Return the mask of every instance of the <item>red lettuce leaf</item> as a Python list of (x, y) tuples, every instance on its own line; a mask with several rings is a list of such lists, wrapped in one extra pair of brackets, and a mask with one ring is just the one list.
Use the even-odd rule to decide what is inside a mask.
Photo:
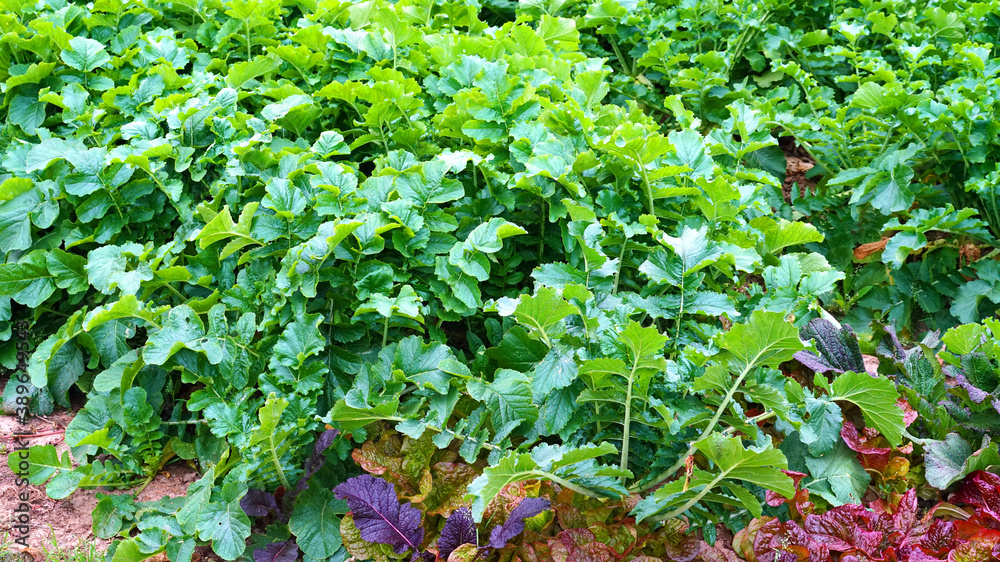
[(809, 501), (809, 490), (799, 488), (802, 480), (807, 474), (786, 470), (781, 470), (785, 475), (792, 478), (795, 489), (795, 493), (791, 499), (786, 498), (775, 492), (769, 490), (765, 490), (765, 500), (767, 504), (773, 507), (777, 507), (787, 503), (791, 517), (797, 521), (801, 522), (814, 508), (814, 504)]
[(400, 503), (392, 484), (368, 474), (363, 474), (348, 480), (334, 488), (336, 498), (346, 500), (353, 515), (354, 522), (362, 538), (366, 541), (390, 545), (398, 555), (410, 549), (414, 549), (416, 557), (425, 532), (421, 527), (421, 513), (408, 502), (404, 504)]
[(615, 562), (616, 558), (612, 550), (606, 545), (597, 541), (595, 535), (587, 529), (569, 529), (561, 532), (555, 537), (548, 540), (548, 545), (551, 552), (551, 559), (556, 562), (575, 562), (579, 561), (596, 562)]
[(782, 522), (776, 519), (767, 522), (758, 529), (753, 544), (753, 550), (758, 562), (826, 562), (830, 560), (829, 547), (815, 540), (794, 521)]
[(1000, 530), (1000, 476), (984, 471), (975, 471), (967, 477), (962, 488), (949, 499), (953, 502), (960, 502), (976, 507), (975, 516), (976, 522), (983, 526)]
[(888, 455), (893, 449), (890, 447), (884, 447), (876, 446), (881, 435), (874, 428), (865, 428), (863, 434), (858, 431), (852, 422), (845, 420), (841, 431), (841, 435), (848, 447), (856, 452), (866, 455)]

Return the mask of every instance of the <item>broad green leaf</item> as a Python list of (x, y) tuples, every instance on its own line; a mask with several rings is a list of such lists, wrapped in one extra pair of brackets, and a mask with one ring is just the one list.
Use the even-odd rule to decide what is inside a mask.
[(831, 452), (819, 457), (806, 456), (805, 463), (812, 478), (805, 486), (809, 490), (818, 494), (835, 506), (851, 503), (860, 503), (872, 478), (859, 463), (856, 453), (852, 450), (841, 439)]
[(786, 321), (781, 313), (759, 311), (755, 311), (744, 324), (738, 324), (716, 337), (716, 343), (724, 352), (723, 356), (729, 360), (735, 371), (746, 371), (757, 365), (776, 367), (781, 363), (792, 359), (794, 353), (805, 348), (799, 337), (798, 329), (792, 324)]
[(723, 255), (723, 251), (708, 237), (708, 227), (704, 226), (697, 230), (684, 226), (680, 237), (674, 237), (663, 234), (659, 239), (660, 243), (670, 247), (680, 261), (680, 275), (686, 275), (696, 272), (719, 259)]
[(85, 266), (87, 262), (86, 258), (55, 248), (47, 254), (47, 269), (54, 276), (57, 287), (65, 289), (71, 294), (82, 292), (90, 287)]
[(522, 295), (513, 315), (519, 323), (527, 327), (551, 348), (553, 344), (553, 338), (557, 336), (560, 331), (555, 329), (563, 319), (572, 314), (579, 314), (578, 308), (559, 295), (554, 288), (543, 287), (538, 289), (535, 295)]
[(17, 263), (0, 264), (0, 295), (9, 296), (15, 301), (28, 307), (37, 307), (51, 296), (57, 287), (55, 275), (47, 270), (47, 262), (45, 254), (41, 252), (33, 252)]
[(801, 442), (809, 447), (809, 452), (815, 456), (820, 456), (829, 452), (841, 440), (840, 431), (843, 425), (843, 417), (841, 409), (835, 402), (821, 398), (815, 398), (808, 392), (805, 397), (806, 409), (809, 415), (809, 419), (803, 422), (799, 429)]
[(559, 347), (549, 350), (545, 356), (534, 368), (531, 373), (532, 379), (532, 388), (535, 400), (538, 401), (549, 395), (552, 391), (568, 387), (575, 381), (578, 375), (578, 367), (571, 350)]
[(197, 526), (198, 537), (207, 541), (211, 541), (213, 551), (225, 560), (234, 560), (244, 553), (246, 547), (245, 542), (250, 534), (250, 521), (239, 504), (237, 499), (226, 503), (210, 501), (203, 507), (199, 516)]
[(323, 488), (315, 490), (310, 489), (296, 498), (296, 503), (289, 522), (289, 530), (295, 535), (297, 544), (307, 556), (316, 559), (325, 559), (331, 557), (341, 547), (340, 529), (340, 516), (347, 511), (345, 502), (335, 499), (331, 490)]
[(399, 401), (390, 401), (366, 409), (356, 408), (349, 405), (343, 400), (338, 400), (327, 416), (323, 420), (344, 431), (356, 430), (376, 421), (387, 420), (399, 421), (403, 418), (396, 417), (399, 405)]
[(840, 375), (833, 383), (831, 400), (841, 400), (851, 402), (860, 408), (867, 424), (876, 429), (896, 448), (901, 444), (903, 428), (903, 411), (897, 404), (898, 394), (892, 381), (882, 377), (873, 377), (865, 373), (846, 372)]
[(181, 305), (171, 309), (166, 315), (162, 327), (150, 335), (143, 350), (143, 358), (146, 363), (152, 365), (164, 365), (170, 357), (182, 349), (190, 349), (194, 351), (205, 350), (215, 365), (221, 360), (221, 350), (205, 346), (203, 341), (205, 334), (203, 323), (193, 309), (187, 305)]
[[(260, 425), (249, 437), (248, 446), (259, 446), (260, 452), (266, 460), (265, 468), (269, 473), (272, 469), (280, 482), (288, 488), (290, 484), (285, 475), (280, 461), (292, 444), (287, 441), (293, 430), (286, 428), (280, 428), (282, 415), (290, 403), (284, 398), (279, 398), (272, 392), (268, 396), (264, 404), (258, 412)], [(255, 474), (256, 478), (263, 479), (264, 474)]]
[(249, 203), (243, 209), (238, 222), (234, 223), (227, 205), (206, 224), (195, 238), (199, 243), (199, 247), (204, 249), (216, 242), (232, 238), (220, 252), (220, 258), (225, 258), (251, 244), (263, 245), (250, 234), (252, 221), (259, 205), (258, 203)]
[(493, 423), (494, 429), (498, 432), (505, 431), (507, 434), (521, 426), (531, 426), (538, 418), (538, 408), (533, 403), (530, 381), (524, 374), (506, 369), (500, 369), (495, 373), (493, 382), (489, 383), (473, 380), (468, 381), (467, 386), (468, 393), (471, 397), (484, 403), (494, 415)]
[(43, 195), (39, 189), (28, 189), (8, 200), (0, 202), (0, 251), (7, 253), (13, 250), (24, 250), (30, 248), (32, 241), (32, 226), (29, 214), (36, 209), (43, 201)]
[(228, 74), (226, 78), (226, 84), (233, 88), (240, 88), (249, 81), (264, 75), (277, 71), (281, 65), (281, 61), (277, 57), (271, 56), (259, 56), (250, 61), (244, 62), (238, 62), (230, 66)]
[(61, 56), (63, 61), (68, 65), (78, 70), (89, 72), (110, 62), (111, 58), (105, 50), (104, 45), (99, 42), (92, 39), (81, 37), (75, 37), (69, 41), (70, 49), (62, 51)]
[(776, 449), (767, 449), (760, 451), (745, 448), (739, 437), (725, 437), (718, 433), (712, 433), (696, 443), (697, 449), (716, 465), (723, 478), (742, 480), (756, 484), (764, 488), (779, 493), (787, 498), (791, 498), (795, 492), (793, 481), (779, 470), (787, 467), (787, 462), (783, 453)]
[(506, 485), (532, 479), (546, 479), (562, 482), (582, 481), (593, 487), (602, 486), (596, 490), (609, 497), (627, 493), (617, 482), (617, 477), (624, 475), (631, 476), (629, 472), (603, 466), (594, 462), (598, 457), (617, 453), (616, 448), (608, 442), (600, 445), (591, 444), (576, 448), (562, 446), (540, 445), (530, 453), (509, 452), (495, 465), (487, 468), (469, 485), (467, 498), (473, 500), (472, 511), (475, 519), (480, 522), (486, 508)]
[(969, 444), (956, 433), (948, 433), (944, 441), (932, 441), (925, 444), (925, 475), (928, 483), (938, 489), (945, 490), (971, 473), (978, 470), (992, 471), (991, 468), (1000, 465), (1000, 454), (996, 443), (992, 443), (988, 435), (984, 436), (982, 446), (979, 450), (973, 452)]
[(769, 217), (759, 217), (751, 221), (751, 225), (762, 232), (764, 236), (762, 252), (766, 254), (775, 254), (787, 247), (813, 242), (821, 242), (825, 237), (811, 224), (797, 221), (791, 222), (780, 219), (776, 219)]
[(83, 328), (87, 331), (93, 330), (105, 323), (130, 318), (135, 318), (155, 327), (159, 327), (158, 320), (163, 313), (170, 310), (170, 306), (165, 306), (148, 309), (139, 301), (135, 295), (123, 295), (118, 301), (95, 308), (83, 320)]

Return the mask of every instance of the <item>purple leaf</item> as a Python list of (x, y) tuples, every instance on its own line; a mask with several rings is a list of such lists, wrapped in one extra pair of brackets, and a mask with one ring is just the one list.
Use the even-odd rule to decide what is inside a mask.
[(299, 550), (294, 540), (291, 540), (278, 543), (272, 543), (263, 548), (256, 549), (253, 554), (255, 562), (295, 562), (299, 554)]
[(956, 375), (956, 384), (968, 392), (969, 398), (974, 402), (978, 404), (983, 402), (986, 398), (991, 396), (989, 393), (975, 386), (968, 381), (964, 375)]
[[(836, 369), (830, 365), (822, 358), (811, 352), (805, 351), (799, 351), (794, 353), (793, 357), (804, 366), (818, 373), (823, 373)], [(838, 368), (835, 372), (842, 372)]]
[(883, 333), (889, 336), (888, 342), (883, 339), (878, 342), (876, 352), (882, 356), (900, 362), (906, 359), (906, 352), (899, 341), (896, 330), (893, 326), (877, 324), (873, 327), (880, 328)]
[(477, 544), (477, 529), (469, 508), (462, 508), (453, 512), (446, 521), (438, 541), (439, 556), (443, 559), (447, 559), (452, 552), (463, 544)]
[(510, 513), (504, 524), (493, 529), (491, 533), (488, 545), (494, 548), (502, 548), (511, 540), (523, 532), (525, 528), (524, 520), (539, 514), (550, 508), (550, 503), (547, 499), (539, 498), (524, 498)]
[(815, 344), (818, 355), (808, 352), (797, 352), (794, 356), (800, 363), (818, 372), (823, 373), (831, 370), (837, 373), (850, 372), (864, 373), (866, 370), (856, 335), (848, 324), (838, 328), (831, 322), (824, 319), (818, 318), (810, 321), (800, 332), (800, 337), (804, 340), (812, 340)]
[(296, 485), (292, 499), (307, 488), (307, 482), (314, 474), (320, 470), (325, 463), (326, 458), (324, 454), (339, 433), (338, 429), (331, 429), (323, 432), (316, 441), (312, 455), (306, 462), (304, 466), (304, 473)]
[(420, 526), (422, 514), (408, 502), (401, 504), (391, 483), (368, 474), (364, 474), (350, 479), (334, 488), (336, 498), (346, 500), (354, 518), (354, 522), (359, 531), (361, 538), (367, 541), (391, 545), (396, 553), (400, 554), (411, 548), (417, 551), (423, 539), (424, 531)]
[(249, 489), (246, 494), (240, 501), (240, 505), (246, 515), (256, 517), (262, 517), (267, 515), (272, 511), (277, 511), (277, 504), (274, 495), (264, 491), (256, 489)]

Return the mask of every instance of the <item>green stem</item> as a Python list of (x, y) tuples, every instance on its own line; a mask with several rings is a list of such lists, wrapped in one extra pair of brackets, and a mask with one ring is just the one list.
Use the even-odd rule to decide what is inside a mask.
[(588, 489), (570, 482), (553, 474), (541, 471), (533, 471), (531, 473), (552, 481), (575, 492), (588, 497), (601, 499), (602, 496)]
[(642, 172), (643, 180), (648, 201), (649, 214), (654, 217), (656, 216), (655, 211), (653, 194), (650, 181), (649, 182), (648, 174), (646, 170), (644, 165), (640, 162), (640, 168)]
[[(624, 471), (628, 470), (631, 412), (631, 403), (633, 386), (635, 375), (638, 365), (638, 359), (633, 364), (632, 370), (629, 377), (628, 382), (625, 407), (622, 447), (620, 469)], [(621, 475), (623, 485), (627, 477)]]
[(82, 488), (105, 488), (130, 487), (136, 484), (136, 480), (129, 480), (131, 481), (109, 482), (103, 482), (91, 484), (81, 484), (77, 487)]
[(933, 440), (923, 439), (915, 437), (910, 434), (904, 429), (902, 433), (903, 437), (904, 437), (915, 443), (922, 445), (926, 445), (926, 444), (934, 442)]
[(146, 488), (152, 482), (155, 477), (155, 473), (147, 477), (141, 486), (135, 492), (135, 497), (138, 497)]
[(546, 203), (544, 198), (542, 198), (541, 205), (541, 218), (539, 242), (538, 253), (538, 260), (541, 264), (543, 260), (544, 244), (544, 239), (547, 221), (546, 210)]
[[(624, 266), (623, 260), (624, 256), (627, 246), (628, 239), (625, 239), (622, 243), (622, 247), (619, 256), (619, 264), (615, 274), (612, 295), (616, 295), (619, 284), (620, 275), (622, 270)], [(589, 267), (588, 272), (589, 274)]]
[(384, 321), (384, 325), (382, 337), (382, 347), (385, 348), (387, 344), (388, 331), (389, 327), (389, 322), (390, 318), (386, 317)]
[(276, 469), (278, 476), (286, 490), (291, 490), (291, 486), (287, 478), (282, 469), (278, 458), (274, 441), (274, 434), (273, 432), (268, 436), (270, 447), (271, 459)]
[(664, 516), (664, 519), (671, 519), (679, 516), (695, 505), (717, 485), (720, 481), (724, 479), (728, 472), (728, 471), (721, 473), (717, 476), (709, 483), (697, 494), (682, 506)]
[(246, 30), (247, 50), (247, 61), (250, 61), (252, 59), (251, 48), (251, 38), (250, 31), (249, 20), (246, 20), (245, 23)]
[(634, 73), (630, 65), (626, 63), (625, 59), (621, 52), (619, 47), (614, 39), (609, 37), (609, 42), (611, 45), (613, 50), (618, 58), (620, 64), (624, 72), (631, 77), (634, 77)]
[(165, 283), (163, 286), (170, 290), (173, 293), (179, 298), (183, 300), (187, 300), (185, 298), (178, 290), (168, 283)]
[(680, 291), (681, 289), (680, 300), (680, 305), (677, 320), (674, 342), (672, 347), (676, 350), (678, 346), (682, 325), (682, 318), (684, 310), (684, 299), (685, 295), (684, 276), (683, 272), (680, 277), (681, 279)]

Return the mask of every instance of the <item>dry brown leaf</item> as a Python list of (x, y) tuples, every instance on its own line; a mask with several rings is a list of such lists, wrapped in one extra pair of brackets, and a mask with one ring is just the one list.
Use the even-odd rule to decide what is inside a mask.
[(861, 260), (877, 252), (884, 250), (888, 242), (891, 237), (883, 237), (881, 240), (860, 245), (854, 249), (853, 255), (856, 260)]
[(26, 560), (30, 559), (36, 562), (43, 562), (47, 560), (47, 556), (42, 550), (32, 547), (27, 547), (17, 546), (16, 549), (17, 553), (22, 556)]

